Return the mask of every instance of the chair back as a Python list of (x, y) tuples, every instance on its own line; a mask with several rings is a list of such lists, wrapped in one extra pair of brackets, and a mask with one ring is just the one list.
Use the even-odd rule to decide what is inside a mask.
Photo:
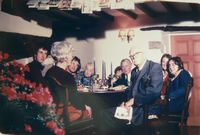
[(187, 120), (189, 116), (189, 106), (192, 94), (192, 90), (191, 90), (193, 86), (193, 79), (192, 76), (187, 87), (185, 98), (185, 106), (183, 111), (182, 111), (180, 124), (188, 125), (187, 124)]
[(167, 109), (165, 112), (159, 119), (157, 119), (149, 121), (148, 126), (149, 126), (149, 130), (148, 130), (151, 134), (155, 134), (159, 133), (164, 134), (174, 134), (175, 128), (176, 130), (176, 126), (180, 126), (180, 134), (183, 135), (188, 135), (187, 128), (186, 129), (187, 123), (187, 122), (189, 115), (189, 106), (192, 94), (192, 90), (191, 90), (193, 86), (193, 79), (192, 76), (188, 84), (186, 91), (185, 97), (185, 101), (184, 108), (181, 114), (177, 115), (178, 114), (169, 114), (169, 112)]
[(68, 105), (69, 101), (68, 101), (69, 99), (68, 90), (67, 86), (62, 85), (56, 78), (52, 77), (47, 77), (47, 79), (51, 93), (52, 93), (54, 101), (57, 106), (56, 107), (56, 111), (59, 112), (59, 109), (63, 109), (62, 114), (60, 116), (60, 120), (64, 120), (65, 127), (66, 133), (67, 134), (75, 134), (79, 132), (79, 133), (83, 133), (82, 131), (86, 132), (89, 128), (89, 133), (91, 128), (92, 129), (94, 127), (93, 122), (93, 118), (83, 119), (78, 120), (71, 122), (70, 123), (69, 112), (68, 108), (69, 109)]
[(46, 80), (47, 78), (49, 88), (51, 93), (53, 97), (54, 102), (56, 105), (56, 112), (58, 112), (60, 108), (61, 110), (62, 108), (62, 114), (60, 114), (59, 119), (59, 120), (64, 121), (64, 122), (66, 133), (69, 133), (68, 124), (69, 126), (69, 117), (67, 109), (68, 101), (68, 91), (67, 87), (62, 85), (56, 78), (52, 77), (47, 77)]

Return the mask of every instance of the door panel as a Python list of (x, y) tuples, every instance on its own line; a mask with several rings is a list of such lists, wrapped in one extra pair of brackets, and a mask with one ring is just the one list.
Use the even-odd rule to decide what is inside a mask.
[(200, 35), (178, 35), (174, 36), (171, 36), (171, 51), (173, 56), (177, 56), (176, 55), (181, 57), (183, 61), (185, 69), (189, 71), (192, 75), (194, 79), (194, 85), (192, 91), (192, 96), (189, 109), (190, 115), (188, 122), (189, 125), (193, 125), (200, 126)]

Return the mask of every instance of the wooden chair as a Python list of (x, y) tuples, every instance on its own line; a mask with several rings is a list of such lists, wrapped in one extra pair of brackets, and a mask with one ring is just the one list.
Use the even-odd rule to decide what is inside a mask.
[(168, 124), (178, 124), (179, 126), (181, 135), (185, 135), (188, 134), (187, 131), (187, 122), (189, 115), (189, 106), (192, 94), (192, 90), (191, 90), (193, 86), (193, 78), (191, 78), (189, 84), (188, 84), (185, 96), (185, 103), (184, 108), (181, 114), (180, 115), (172, 114), (167, 114), (167, 118), (166, 116)]
[(94, 129), (93, 118), (83, 119), (78, 120), (73, 122), (69, 122), (69, 116), (67, 108), (68, 104), (68, 89), (64, 86), (58, 81), (54, 78), (52, 77), (48, 77), (47, 79), (50, 90), (53, 96), (54, 101), (56, 105), (56, 110), (63, 109), (63, 113), (60, 116), (60, 120), (63, 120), (65, 125), (66, 133), (68, 135), (75, 134), (73, 135), (84, 134), (86, 135), (93, 134), (88, 132), (94, 132), (93, 129)]
[[(178, 115), (174, 114), (170, 114), (166, 109), (166, 113), (162, 115), (161, 116), (159, 119), (151, 120), (148, 123), (148, 127), (151, 131), (151, 135), (170, 134), (169, 131), (171, 129), (179, 128), (180, 130), (180, 134), (183, 135), (188, 135), (187, 128), (187, 122), (189, 115), (189, 106), (192, 94), (192, 92), (191, 90), (193, 86), (193, 78), (191, 78), (189, 84), (188, 84), (185, 96), (185, 105), (183, 110), (181, 114)], [(175, 127), (176, 126), (178, 127)]]

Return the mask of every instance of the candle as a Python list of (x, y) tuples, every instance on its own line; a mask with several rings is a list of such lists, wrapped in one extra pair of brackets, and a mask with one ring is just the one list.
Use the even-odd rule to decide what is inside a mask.
[(105, 63), (104, 68), (105, 66), (105, 76), (104, 80), (106, 80), (106, 62), (103, 63)]
[(95, 60), (93, 60), (94, 68), (94, 75), (96, 75), (96, 67)]
[(112, 69), (113, 71), (112, 67), (112, 63), (111, 61), (111, 65), (110, 69), (111, 67), (110, 71), (111, 69), (110, 73), (111, 71), (110, 75), (112, 76)]
[(104, 81), (106, 78), (106, 65), (105, 61), (102, 61), (102, 80)]
[(102, 81), (104, 78), (104, 61), (102, 61)]

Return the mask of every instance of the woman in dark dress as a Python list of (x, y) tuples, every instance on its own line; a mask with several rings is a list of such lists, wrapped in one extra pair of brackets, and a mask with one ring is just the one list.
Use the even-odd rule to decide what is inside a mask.
[[(86, 112), (87, 112), (87, 116), (84, 117), (91, 117), (92, 112), (90, 107), (84, 104), (84, 103), (81, 99), (77, 93), (77, 88), (76, 83), (74, 77), (70, 73), (65, 70), (71, 63), (72, 57), (72, 52), (73, 50), (69, 43), (65, 42), (55, 42), (52, 47), (51, 50), (51, 54), (55, 61), (55, 65), (50, 68), (47, 72), (46, 74), (46, 78), (53, 78), (63, 86), (67, 88), (68, 90), (68, 97), (66, 98), (70, 98), (68, 100), (73, 107), (81, 112), (81, 113)], [(59, 97), (54, 97), (55, 99), (58, 98), (64, 98), (65, 92), (66, 91), (59, 91)]]
[(184, 69), (183, 63), (181, 59), (181, 58), (176, 56), (169, 59), (167, 65), (167, 71), (170, 73), (166, 74), (167, 75), (163, 74), (163, 82), (163, 86), (161, 92), (161, 96), (160, 98), (155, 105), (151, 108), (150, 113), (151, 114), (149, 118), (149, 119), (156, 118), (151, 116), (151, 115), (163, 113), (167, 110), (170, 112), (168, 113), (177, 114), (181, 114), (182, 110), (183, 111), (185, 103), (185, 96), (187, 88), (191, 78), (190, 73)]
[(190, 73), (184, 69), (183, 63), (180, 57), (173, 57), (169, 60), (168, 65), (169, 72), (172, 76), (172, 78), (171, 78), (169, 87), (168, 92), (168, 98), (169, 104), (168, 109), (170, 113), (173, 113), (180, 114), (184, 108), (185, 100), (185, 96), (188, 85), (190, 81), (191, 77)]

